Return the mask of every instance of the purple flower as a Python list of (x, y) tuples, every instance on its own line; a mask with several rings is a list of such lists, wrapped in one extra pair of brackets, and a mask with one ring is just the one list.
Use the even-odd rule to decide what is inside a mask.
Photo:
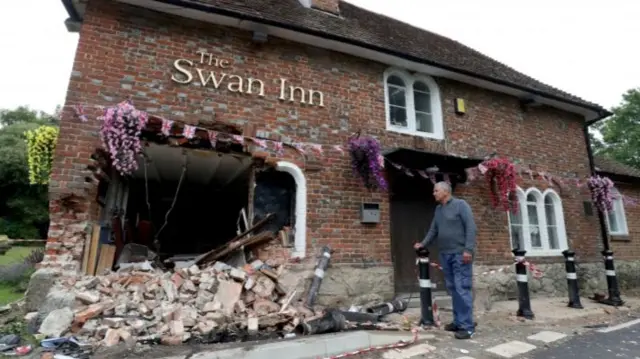
[(387, 183), (382, 174), (382, 167), (379, 159), (381, 155), (379, 142), (375, 138), (369, 137), (360, 137), (356, 138), (351, 138), (348, 145), (350, 151), (352, 168), (355, 175), (361, 177), (366, 187), (370, 189), (378, 187), (383, 190), (387, 190)]
[(100, 136), (104, 147), (110, 155), (114, 168), (123, 176), (129, 175), (138, 168), (137, 157), (142, 149), (140, 138), (141, 132), (148, 120), (146, 113), (135, 109), (131, 103), (125, 101), (113, 107), (108, 108), (105, 112), (102, 125), (100, 132)]

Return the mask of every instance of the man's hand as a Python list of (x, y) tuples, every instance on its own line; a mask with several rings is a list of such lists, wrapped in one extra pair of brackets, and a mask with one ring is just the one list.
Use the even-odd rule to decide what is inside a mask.
[(472, 262), (473, 257), (471, 253), (465, 251), (464, 253), (463, 251), (463, 263), (468, 264)]
[(420, 242), (416, 242), (414, 245), (414, 249), (417, 249), (415, 250), (422, 248), (423, 246)]

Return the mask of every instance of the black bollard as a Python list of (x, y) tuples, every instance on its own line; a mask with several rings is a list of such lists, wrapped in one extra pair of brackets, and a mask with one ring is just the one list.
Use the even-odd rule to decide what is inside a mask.
[(512, 251), (515, 256), (516, 261), (516, 277), (518, 289), (518, 296), (519, 308), (517, 311), (517, 316), (532, 320), (534, 318), (534, 314), (531, 309), (530, 298), (528, 286), (528, 282), (527, 269), (524, 263), (526, 251), (523, 250), (516, 249)]
[(312, 283), (308, 293), (308, 296), (305, 305), (310, 308), (315, 304), (315, 301), (327, 267), (328, 267), (331, 256), (331, 249), (327, 246), (322, 247), (322, 253), (320, 258), (316, 266)]
[(423, 247), (415, 251), (418, 257), (419, 275), (420, 298), (421, 306), (421, 317), (420, 326), (434, 326), (435, 324), (433, 313), (432, 302), (431, 284), (430, 277), (429, 251)]
[(604, 304), (615, 306), (620, 306), (624, 304), (624, 302), (621, 298), (614, 265), (613, 252), (610, 250), (605, 250), (601, 252), (604, 257), (605, 263), (605, 272), (607, 281), (609, 298), (599, 301)]
[(584, 309), (580, 301), (578, 282), (577, 278), (575, 262), (575, 252), (568, 249), (562, 252), (565, 258), (565, 264), (568, 287), (568, 291), (569, 299), (568, 307), (579, 309)]

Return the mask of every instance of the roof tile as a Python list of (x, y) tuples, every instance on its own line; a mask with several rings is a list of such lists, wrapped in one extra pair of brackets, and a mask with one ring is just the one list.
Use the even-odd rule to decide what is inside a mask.
[(340, 17), (304, 7), (296, 0), (192, 0), (195, 2), (220, 9), (234, 12), (240, 15), (247, 15), (285, 25), (294, 26), (366, 44), (461, 71), (483, 76), (518, 87), (521, 87), (555, 97), (593, 109), (604, 110), (601, 106), (585, 100), (539, 81), (456, 41), (426, 30), (421, 29), (387, 16), (369, 11), (343, 1), (340, 2)]

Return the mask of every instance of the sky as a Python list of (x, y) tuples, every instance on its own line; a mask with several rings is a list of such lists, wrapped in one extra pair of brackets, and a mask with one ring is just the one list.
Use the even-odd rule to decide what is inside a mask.
[[(638, 45), (640, 3), (628, 0), (540, 0), (533, 2), (506, 0), (347, 0), (352, 3), (454, 39), (541, 81), (609, 108), (620, 103), (622, 93), (631, 88), (640, 87), (640, 49)], [(59, 103), (63, 105), (79, 35), (67, 32), (63, 21), (68, 17), (60, 0), (22, 0), (0, 2), (0, 67), (3, 71), (0, 81), (0, 108), (13, 108), (24, 104), (34, 109), (52, 112)]]

